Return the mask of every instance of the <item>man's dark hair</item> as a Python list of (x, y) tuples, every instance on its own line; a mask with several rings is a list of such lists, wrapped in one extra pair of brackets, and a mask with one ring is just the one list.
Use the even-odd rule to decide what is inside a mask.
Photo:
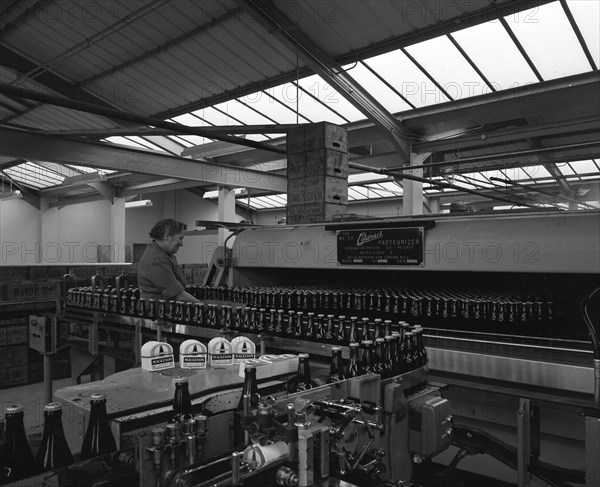
[(150, 238), (160, 240), (164, 238), (165, 234), (173, 236), (187, 229), (186, 225), (174, 219), (163, 219), (155, 224), (149, 234)]

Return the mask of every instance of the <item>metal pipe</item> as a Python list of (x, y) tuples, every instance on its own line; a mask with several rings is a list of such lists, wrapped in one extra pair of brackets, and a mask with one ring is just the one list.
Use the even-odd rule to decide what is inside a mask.
[(174, 131), (185, 134), (211, 138), (234, 144), (246, 146), (253, 148), (277, 153), (286, 154), (286, 150), (269, 144), (254, 141), (233, 136), (204, 131), (201, 127), (192, 127), (151, 117), (139, 115), (101, 106), (95, 104), (37, 92), (19, 87), (15, 87), (4, 83), (0, 83), (0, 92), (6, 96), (32, 100), (53, 105), (77, 110), (145, 125), (149, 125)]
[(527, 185), (516, 182), (509, 179), (503, 179), (495, 177), (490, 177), (490, 180), (498, 181), (506, 184), (510, 184), (540, 193), (556, 199), (557, 198), (565, 201), (577, 203), (587, 207), (591, 209), (597, 209), (597, 208), (584, 202), (564, 196), (560, 195), (555, 195), (551, 193), (542, 190), (532, 185)]
[(600, 405), (600, 359), (594, 359), (594, 402), (598, 405)]
[[(517, 201), (510, 199), (497, 196), (493, 196), (477, 191), (462, 187), (449, 183), (429, 179), (413, 175), (406, 174), (401, 171), (394, 169), (394, 170), (374, 168), (369, 166), (350, 162), (348, 162), (348, 166), (355, 169), (382, 174), (391, 175), (398, 179), (407, 179), (425, 183), (440, 187), (453, 189), (476, 195), (484, 198), (507, 202), (514, 205), (524, 206), (532, 208), (537, 208), (537, 206), (526, 203)], [(405, 170), (409, 170), (408, 166)]]

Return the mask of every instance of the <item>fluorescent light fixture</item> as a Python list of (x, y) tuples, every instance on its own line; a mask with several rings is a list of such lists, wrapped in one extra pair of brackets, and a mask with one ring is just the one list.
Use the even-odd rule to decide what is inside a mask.
[(16, 190), (12, 191), (8, 191), (0, 192), (0, 200), (2, 200), (21, 199), (23, 196), (21, 191), (19, 190)]
[(148, 207), (152, 207), (153, 205), (152, 201), (148, 199), (144, 200), (139, 200), (127, 202), (125, 202), (125, 207), (126, 209), (135, 208)]

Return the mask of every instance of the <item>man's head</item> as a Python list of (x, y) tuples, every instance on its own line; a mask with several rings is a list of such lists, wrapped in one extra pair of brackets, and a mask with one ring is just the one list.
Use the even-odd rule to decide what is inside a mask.
[(183, 232), (186, 228), (186, 225), (174, 219), (165, 219), (156, 223), (150, 232), (149, 235), (157, 244), (162, 250), (168, 254), (175, 254), (183, 244)]

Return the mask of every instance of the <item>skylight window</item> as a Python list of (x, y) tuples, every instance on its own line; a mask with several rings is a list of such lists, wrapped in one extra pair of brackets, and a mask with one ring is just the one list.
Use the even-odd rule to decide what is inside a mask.
[(365, 116), (330, 85), (317, 75), (313, 75), (299, 80), (299, 85), (304, 89), (320, 100), (323, 104), (329, 107), (349, 121), (352, 122), (365, 119)]
[(496, 21), (477, 25), (451, 34), (496, 90), (502, 90), (537, 82), (537, 78), (510, 38), (506, 30), (502, 27), (501, 23)]
[(271, 96), (267, 92), (259, 91), (240, 98), (240, 101), (255, 110), (261, 113), (266, 117), (274, 122), (283, 124), (296, 123), (296, 114)]
[(343, 66), (348, 73), (353, 78), (369, 93), (390, 112), (394, 113), (409, 110), (411, 107), (393, 90), (362, 63), (360, 63)]
[(449, 100), (421, 70), (400, 50), (396, 50), (388, 53), (376, 56), (364, 62), (377, 72), (412, 104), (416, 107), (421, 107), (449, 101)]
[(430, 73), (448, 94), (454, 99), (468, 98), (479, 95), (486, 94), (490, 92), (486, 84), (464, 57), (446, 36), (441, 36), (409, 47), (406, 49), (426, 71)]
[(567, 4), (592, 56), (594, 60), (596, 68), (600, 67), (600, 2), (587, 0), (567, 0)]
[(544, 80), (554, 79), (584, 72), (589, 71), (590, 67), (583, 50), (559, 2), (554, 2), (505, 17), (506, 22), (512, 30), (538, 70)]

